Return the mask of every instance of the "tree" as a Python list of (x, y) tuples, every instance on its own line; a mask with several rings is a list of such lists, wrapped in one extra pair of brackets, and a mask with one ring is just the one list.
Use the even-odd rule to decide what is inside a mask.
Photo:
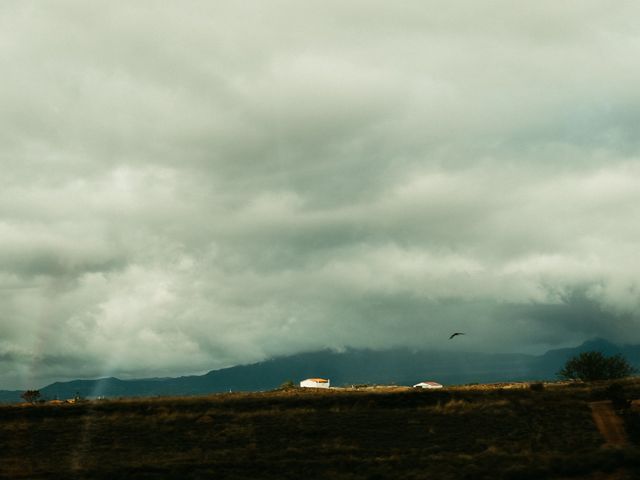
[(561, 378), (571, 380), (591, 381), (624, 378), (632, 375), (636, 371), (623, 356), (619, 354), (608, 357), (597, 351), (591, 351), (589, 352), (584, 352), (568, 360), (565, 365), (557, 374)]
[(33, 404), (35, 404), (38, 399), (39, 399), (41, 395), (39, 391), (37, 390), (27, 390), (20, 396), (27, 402)]

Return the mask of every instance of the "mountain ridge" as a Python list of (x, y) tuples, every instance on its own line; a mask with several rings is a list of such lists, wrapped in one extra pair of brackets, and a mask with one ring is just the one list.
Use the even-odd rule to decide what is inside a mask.
[[(640, 367), (640, 345), (617, 345), (600, 338), (594, 338), (574, 347), (550, 350), (541, 355), (517, 354), (495, 354), (464, 352), (416, 351), (400, 348), (385, 350), (348, 349), (342, 352), (323, 350), (275, 358), (252, 364), (235, 366), (211, 371), (201, 375), (190, 375), (178, 377), (160, 377), (124, 380), (114, 377), (94, 379), (80, 379), (48, 384), (39, 390), (44, 398), (97, 397), (123, 397), (208, 394), (232, 391), (252, 391), (271, 390), (287, 380), (299, 381), (304, 378), (315, 376), (330, 378), (333, 385), (372, 384), (393, 384), (408, 385), (425, 380), (435, 380), (445, 384), (482, 383), (506, 381), (524, 381), (551, 380), (567, 359), (583, 351), (597, 350), (608, 355), (623, 354), (633, 366)], [(21, 391), (0, 391), (0, 402), (19, 402)]]

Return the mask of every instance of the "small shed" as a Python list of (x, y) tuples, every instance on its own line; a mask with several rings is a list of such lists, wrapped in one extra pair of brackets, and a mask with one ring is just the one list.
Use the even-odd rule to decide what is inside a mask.
[(300, 387), (307, 388), (330, 388), (330, 380), (326, 379), (318, 378), (310, 378), (304, 380), (300, 382)]
[(418, 383), (417, 385), (413, 385), (414, 388), (435, 389), (443, 388), (443, 385), (440, 384), (436, 382), (430, 381), (426, 381)]

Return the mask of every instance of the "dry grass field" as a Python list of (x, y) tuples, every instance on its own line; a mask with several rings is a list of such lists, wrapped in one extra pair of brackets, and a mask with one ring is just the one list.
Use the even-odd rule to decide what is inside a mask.
[(499, 479), (640, 478), (639, 413), (632, 407), (619, 412), (628, 430), (629, 444), (614, 448), (607, 446), (595, 423), (589, 403), (615, 397), (640, 398), (640, 381), (625, 381), (622, 388), (607, 385), (548, 385), (531, 388), (526, 384), (458, 387), (434, 391), (416, 391), (404, 388), (318, 391), (298, 390), (249, 394), (223, 394), (204, 397), (93, 401), (74, 405), (0, 406), (0, 478), (41, 479), (73, 478), (100, 479), (130, 478), (139, 479), (315, 479)]

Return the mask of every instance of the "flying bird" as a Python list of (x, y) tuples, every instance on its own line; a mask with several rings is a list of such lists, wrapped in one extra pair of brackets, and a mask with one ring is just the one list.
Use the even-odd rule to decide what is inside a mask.
[(449, 340), (453, 339), (456, 336), (461, 335), (465, 335), (465, 333), (461, 332), (456, 332), (452, 334), (449, 338)]

